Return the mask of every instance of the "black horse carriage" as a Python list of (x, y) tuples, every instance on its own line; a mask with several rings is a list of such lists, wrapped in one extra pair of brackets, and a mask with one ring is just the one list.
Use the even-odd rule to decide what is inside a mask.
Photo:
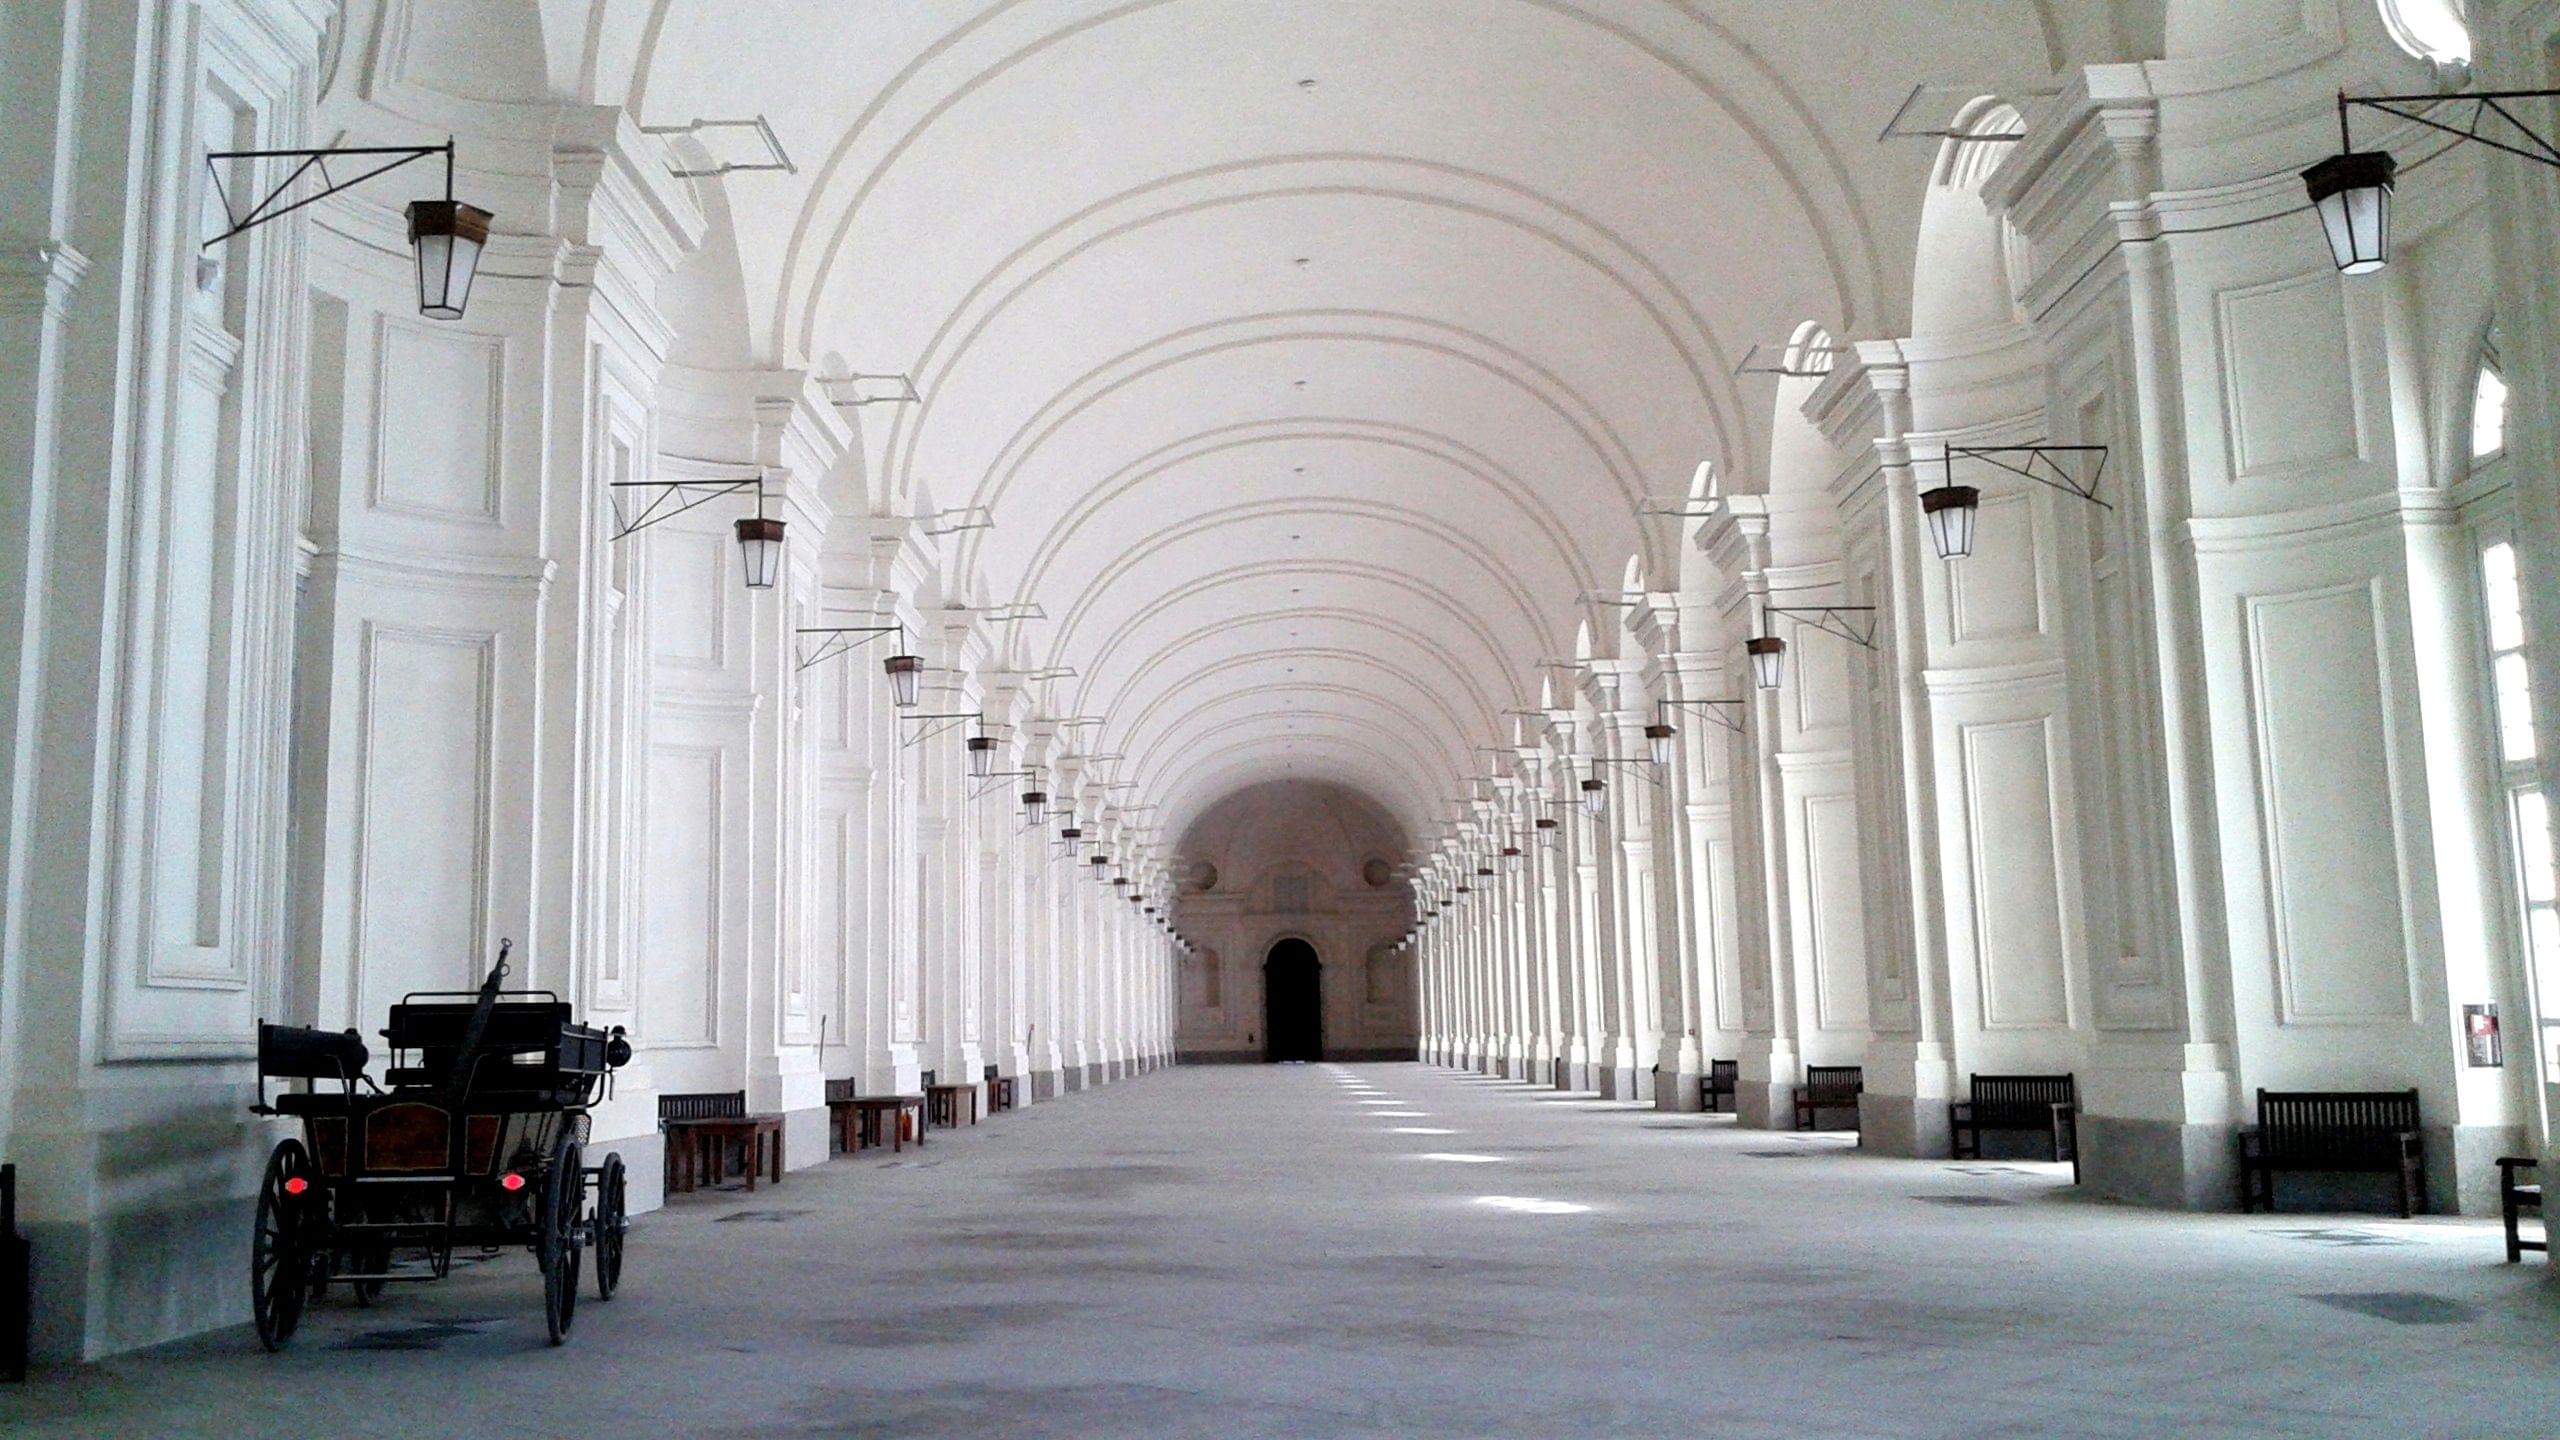
[[(369, 1052), (357, 1033), (259, 1025), (260, 1114), (298, 1117), (304, 1136), (280, 1141), (267, 1164), (257, 1200), (251, 1271), (253, 1315), (262, 1344), (277, 1350), (294, 1334), (307, 1301), (342, 1283), (358, 1304), (371, 1304), (387, 1283), (440, 1279), (450, 1272), (455, 1249), (528, 1246), (539, 1260), (550, 1340), (562, 1344), (571, 1328), (584, 1251), (593, 1245), (598, 1298), (610, 1300), (620, 1280), (626, 1224), (626, 1173), (619, 1154), (585, 1166), (588, 1111), (632, 1052), (621, 1026), (606, 1032), (571, 1021), (568, 1006), (550, 991), (503, 991), (508, 951), (505, 945), (478, 992), (414, 992), (392, 1007), (384, 1035), (392, 1056), (380, 1086), (365, 1074)], [(269, 1097), (267, 1079), (307, 1082)]]

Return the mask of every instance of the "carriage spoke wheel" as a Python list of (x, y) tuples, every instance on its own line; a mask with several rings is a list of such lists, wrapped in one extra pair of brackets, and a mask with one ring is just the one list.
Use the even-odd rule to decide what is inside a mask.
[(599, 1172), (593, 1229), (595, 1256), (596, 1291), (600, 1300), (610, 1300), (619, 1286), (627, 1221), (627, 1181), (624, 1163), (618, 1153), (609, 1154)]
[(270, 1351), (280, 1350), (296, 1329), (311, 1287), (313, 1271), (310, 1229), (312, 1168), (302, 1142), (287, 1138), (272, 1151), (260, 1185), (254, 1222), (251, 1277), (253, 1319), (261, 1344)]
[(565, 1134), (554, 1146), (537, 1218), (537, 1251), (544, 1279), (545, 1317), (551, 1344), (564, 1344), (574, 1320), (581, 1256), (580, 1224), (586, 1188), (582, 1148)]

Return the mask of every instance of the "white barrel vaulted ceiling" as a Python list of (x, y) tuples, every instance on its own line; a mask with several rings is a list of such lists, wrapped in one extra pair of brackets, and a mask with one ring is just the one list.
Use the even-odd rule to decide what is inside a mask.
[(1073, 668), (1048, 695), (1052, 713), (1102, 716), (1089, 747), (1120, 754), (1169, 835), (1238, 786), (1290, 773), (1364, 789), (1423, 835), (1538, 691), (1535, 657), (1570, 655), (1586, 618), (1605, 654), (1617, 613), (1588, 607), (1631, 575), (1676, 576), (1677, 520), (1638, 518), (1640, 499), (1683, 495), (1701, 461), (1747, 489), (1773, 412), (1767, 379), (1736, 366), (1811, 320), (1838, 332), (1899, 333), (1932, 144), (1877, 139), (1916, 83), (2036, 84), (2062, 61), (2064, 19), (2042, 0), (1023, 0), (878, 4), (825, 0), (660, 0), (597, 8), (586, 44), (605, 101), (621, 68), (644, 125), (765, 113), (797, 168), (729, 179), (753, 341), (771, 363), (911, 375), (922, 401), (863, 412), (873, 505), (891, 513), (985, 505), (994, 525), (959, 537), (951, 603), (1040, 606), (1048, 620), (1008, 627), (1018, 669)]

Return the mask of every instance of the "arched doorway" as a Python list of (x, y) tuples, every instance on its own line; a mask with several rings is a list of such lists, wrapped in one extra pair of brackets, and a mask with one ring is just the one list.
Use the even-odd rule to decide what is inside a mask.
[(1316, 1061), (1323, 1059), (1321, 964), (1313, 947), (1302, 939), (1282, 939), (1269, 950), (1265, 964), (1265, 1017), (1266, 1059), (1271, 1062)]

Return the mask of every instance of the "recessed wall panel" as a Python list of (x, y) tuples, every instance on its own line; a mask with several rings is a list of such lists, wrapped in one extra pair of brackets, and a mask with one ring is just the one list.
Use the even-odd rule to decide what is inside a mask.
[(2246, 602), (2261, 826), (2280, 1019), (2288, 1025), (2410, 1019), (2413, 1009), (2376, 594), (2370, 582), (2251, 598)]

